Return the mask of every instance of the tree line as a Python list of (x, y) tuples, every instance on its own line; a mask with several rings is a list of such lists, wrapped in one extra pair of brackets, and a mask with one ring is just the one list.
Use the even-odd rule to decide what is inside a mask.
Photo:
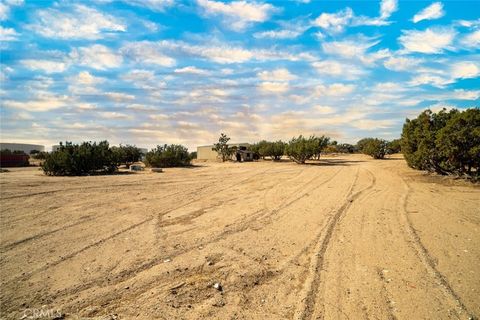
[[(375, 159), (382, 159), (389, 154), (402, 152), (408, 165), (414, 169), (425, 170), (442, 174), (454, 174), (478, 179), (480, 175), (480, 109), (474, 108), (461, 111), (453, 109), (449, 111), (443, 110), (437, 113), (427, 110), (414, 119), (407, 119), (403, 127), (401, 138), (390, 141), (372, 137), (359, 140), (355, 145), (344, 143), (340, 144), (328, 137), (315, 135), (294, 137), (287, 142), (262, 140), (250, 146), (248, 151), (253, 153), (256, 159), (270, 159), (277, 162), (285, 156), (299, 164), (304, 164), (307, 160), (320, 159), (321, 153), (352, 153), (361, 152)], [(67, 142), (53, 152), (32, 152), (32, 157), (44, 160), (41, 166), (46, 175), (77, 175), (114, 173), (122, 165), (128, 168), (131, 164), (141, 160), (149, 167), (165, 167), (188, 166), (196, 156), (196, 152), (190, 153), (186, 147), (174, 144), (158, 146), (143, 155), (138, 147), (130, 145), (110, 146), (107, 141), (98, 142), (85, 142), (78, 144)], [(223, 132), (213, 147), (223, 161), (230, 160), (238, 148), (229, 145), (230, 138)], [(2, 150), (3, 155), (15, 153), (8, 150)]]
[(100, 142), (84, 142), (80, 144), (74, 144), (70, 142), (61, 143), (58, 149), (50, 153), (46, 153), (41, 167), (46, 175), (63, 176), (73, 176), (99, 174), (111, 174), (116, 172), (122, 164), (127, 168), (132, 164), (143, 159), (146, 166), (153, 167), (168, 167), (185, 166), (190, 165), (192, 157), (187, 148), (176, 144), (159, 146), (143, 155), (141, 151), (142, 150), (132, 145), (123, 145), (110, 147), (108, 141), (102, 141)]

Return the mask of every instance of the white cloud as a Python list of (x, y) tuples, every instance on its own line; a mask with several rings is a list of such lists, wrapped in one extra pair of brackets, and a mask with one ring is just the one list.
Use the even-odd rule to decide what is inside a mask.
[(429, 54), (434, 54), (443, 52), (446, 49), (450, 49), (456, 33), (453, 29), (445, 28), (440, 28), (434, 29), (428, 28), (424, 31), (410, 30), (404, 30), (402, 35), (398, 39), (407, 52), (417, 52)]
[(68, 88), (71, 93), (78, 95), (82, 95), (97, 94), (99, 91), (96, 85), (106, 82), (104, 78), (94, 76), (87, 71), (83, 71), (72, 77), (70, 77), (67, 79), (70, 84)]
[(443, 4), (440, 2), (436, 2), (425, 8), (416, 14), (415, 15), (412, 19), (413, 23), (417, 23), (423, 20), (431, 20), (441, 18), (445, 13), (443, 10)]
[(398, 56), (400, 57), (391, 57), (387, 59), (384, 63), (384, 66), (388, 69), (395, 71), (407, 71), (414, 72), (416, 67), (422, 62), (422, 60), (417, 58), (408, 57), (402, 56)]
[(65, 62), (54, 61), (50, 60), (41, 60), (27, 59), (21, 61), (22, 65), (32, 70), (41, 70), (45, 72), (46, 73), (58, 73), (62, 72), (66, 70), (68, 66)]
[(153, 71), (147, 70), (143, 70), (135, 69), (121, 76), (122, 79), (127, 81), (134, 82), (142, 82), (151, 81), (155, 79), (155, 75)]
[(121, 56), (115, 53), (104, 45), (95, 44), (89, 47), (82, 47), (73, 49), (70, 55), (71, 59), (81, 65), (96, 69), (102, 70), (119, 67), (122, 63), (123, 60)]
[(364, 70), (355, 65), (344, 63), (334, 60), (326, 60), (322, 61), (313, 62), (312, 65), (318, 73), (335, 77), (341, 77), (348, 80), (353, 80), (365, 74)]
[(338, 33), (343, 32), (346, 27), (350, 25), (355, 26), (379, 26), (388, 25), (392, 22), (386, 20), (397, 10), (397, 0), (382, 0), (380, 4), (380, 9), (379, 16), (377, 17), (356, 16), (350, 7), (348, 7), (336, 13), (322, 13), (318, 18), (314, 20), (312, 24), (321, 28), (330, 33)]
[(415, 86), (424, 85), (431, 85), (437, 87), (442, 88), (449, 84), (453, 82), (451, 78), (448, 78), (430, 74), (421, 74), (412, 78), (410, 82), (409, 81), (409, 85)]
[(197, 0), (197, 4), (202, 8), (207, 16), (214, 16), (219, 15), (223, 17), (225, 26), (237, 31), (242, 31), (253, 23), (259, 23), (268, 20), (271, 14), (276, 11), (274, 6), (264, 3), (241, 1), (235, 1), (227, 3), (209, 0)]
[(253, 34), (254, 37), (260, 39), (266, 38), (273, 39), (292, 39), (296, 38), (304, 33), (311, 26), (303, 21), (297, 22), (284, 22), (280, 21), (279, 23), (282, 28), (277, 30), (271, 30), (267, 31), (257, 32)]
[(260, 91), (274, 93), (283, 93), (289, 90), (289, 86), (287, 82), (275, 82), (268, 81), (260, 83), (258, 87)]
[(315, 105), (317, 106), (312, 107), (312, 110), (317, 113), (320, 114), (331, 114), (335, 113), (335, 109), (329, 106)]
[(105, 95), (108, 98), (116, 102), (120, 102), (131, 101), (135, 99), (135, 96), (124, 93), (118, 92), (106, 92)]
[(379, 129), (386, 129), (392, 127), (395, 123), (395, 121), (387, 119), (387, 120), (362, 119), (361, 119), (351, 122), (351, 125), (356, 128), (363, 130), (367, 130), (371, 131)]
[(28, 26), (31, 30), (47, 38), (72, 39), (86, 39), (93, 40), (103, 38), (106, 34), (126, 31), (126, 26), (114, 17), (83, 5), (78, 4), (73, 6), (73, 11), (62, 10), (50, 8), (43, 10), (38, 10), (36, 13), (35, 22)]
[(149, 64), (154, 64), (167, 67), (175, 66), (176, 60), (166, 55), (162, 51), (162, 47), (160, 44), (146, 41), (141, 42), (135, 42), (129, 43), (122, 47), (120, 51), (125, 56), (129, 58), (138, 63)]
[(273, 30), (254, 33), (253, 37), (261, 39), (263, 38), (278, 39), (292, 39), (296, 38), (302, 34), (304, 32), (297, 30), (290, 30), (284, 29), (282, 30)]
[(261, 80), (268, 81), (288, 81), (296, 79), (297, 77), (289, 72), (290, 71), (284, 68), (279, 68), (281, 69), (277, 69), (270, 71), (263, 71), (258, 73), (257, 75)]
[(69, 101), (68, 97), (64, 96), (59, 96), (46, 92), (40, 92), (34, 99), (25, 101), (11, 100), (7, 100), (3, 101), (4, 106), (10, 108), (27, 110), (33, 112), (40, 112), (52, 110), (60, 108), (66, 105)]
[(98, 112), (98, 115), (103, 118), (110, 119), (116, 119), (121, 120), (132, 119), (132, 116), (128, 115), (128, 114), (116, 112), (109, 111), (105, 111), (103, 112)]
[(464, 62), (460, 62), (456, 63), (451, 66), (451, 76), (456, 79), (476, 78), (476, 77), (480, 76), (480, 70), (479, 65), (473, 62), (466, 61)]
[(480, 47), (480, 30), (477, 30), (475, 31), (465, 35), (460, 41), (460, 43), (464, 46), (468, 48), (477, 49)]
[(396, 11), (398, 7), (397, 0), (383, 0), (381, 1), (380, 12), (380, 19), (388, 19), (392, 14), (392, 13)]
[(333, 83), (335, 84), (327, 85), (320, 85), (316, 86), (315, 91), (315, 96), (319, 97), (324, 96), (344, 96), (351, 93), (355, 90), (355, 85), (347, 85), (340, 83)]
[(369, 38), (361, 36), (359, 36), (354, 39), (350, 39), (341, 41), (323, 42), (322, 47), (323, 51), (328, 54), (333, 55), (349, 58), (353, 58), (355, 57), (360, 58), (364, 57), (366, 51), (370, 48), (374, 46), (380, 42), (377, 40), (373, 40)]
[(76, 84), (85, 85), (89, 86), (99, 84), (104, 82), (106, 80), (103, 78), (97, 77), (92, 75), (92, 74), (87, 71), (81, 71), (77, 76), (72, 79)]
[(173, 0), (121, 0), (121, 1), (130, 5), (133, 6), (145, 7), (146, 8), (153, 11), (160, 12), (164, 11), (167, 7), (174, 5), (175, 1)]
[(349, 23), (354, 16), (353, 12), (351, 8), (347, 8), (343, 10), (336, 13), (323, 13), (317, 18), (313, 21), (313, 25), (317, 26), (330, 32), (337, 33), (342, 32)]
[(22, 0), (6, 0), (1, 2), (0, 3), (0, 20), (7, 20), (9, 16), (11, 7), (14, 6), (19, 6), (24, 4), (24, 1)]
[(183, 74), (190, 74), (205, 75), (209, 74), (209, 71), (207, 70), (201, 69), (194, 66), (187, 66), (187, 67), (175, 69), (174, 72), (174, 73)]
[(19, 35), (13, 28), (5, 28), (1, 26), (0, 27), (0, 41), (15, 41)]

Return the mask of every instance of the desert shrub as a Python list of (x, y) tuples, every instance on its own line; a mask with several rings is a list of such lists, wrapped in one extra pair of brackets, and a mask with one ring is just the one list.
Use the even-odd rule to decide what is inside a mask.
[(382, 139), (372, 138), (367, 138), (360, 140), (357, 144), (357, 146), (361, 145), (361, 147), (360, 151), (365, 154), (371, 156), (375, 159), (383, 159), (385, 156), (387, 152), (387, 141)]
[(39, 152), (32, 155), (33, 158), (38, 160), (42, 160), (46, 159), (46, 158), (48, 154), (48, 152), (42, 151)]
[(140, 160), (142, 155), (142, 153), (140, 149), (135, 146), (129, 145), (121, 145), (118, 147), (115, 146), (111, 147), (112, 154), (117, 166), (124, 164), (128, 169), (131, 164)]
[(235, 153), (236, 149), (237, 148), (233, 148), (228, 145), (228, 141), (231, 139), (228, 136), (223, 133), (221, 133), (218, 142), (214, 144), (214, 146), (213, 150), (216, 151), (221, 158), (223, 162), (229, 159)]
[(271, 142), (263, 140), (249, 147), (250, 150), (259, 157), (265, 159), (265, 157), (270, 157), (271, 159), (276, 161), (281, 159), (285, 152), (285, 146), (286, 144), (282, 141)]
[(353, 145), (345, 143), (341, 144), (338, 144), (336, 147), (337, 152), (342, 153), (353, 153), (357, 151), (356, 147)]
[(388, 142), (387, 145), (387, 154), (392, 154), (401, 152), (401, 139), (395, 139), (393, 140)]
[(94, 142), (84, 142), (80, 144), (74, 144), (68, 141), (64, 144), (60, 143), (60, 147), (55, 151), (47, 154), (45, 160), (41, 166), (45, 174), (59, 176), (74, 176), (92, 174), (111, 174), (117, 170), (116, 162), (110, 149), (107, 141), (103, 141), (98, 143)]
[(435, 114), (431, 110), (426, 110), (420, 114), (417, 118), (411, 120), (407, 119), (403, 127), (402, 136), (401, 148), (408, 165), (413, 168), (421, 170), (425, 170), (442, 174), (449, 173), (440, 164), (446, 161), (445, 156), (440, 153), (437, 147), (436, 142), (438, 131), (447, 125), (447, 123), (458, 111), (454, 109), (447, 112), (445, 109)]
[(453, 109), (449, 111), (443, 110), (437, 113), (427, 110), (423, 112), (416, 118), (411, 120), (407, 119), (404, 125), (402, 135), (402, 151), (409, 166), (416, 169), (425, 170), (442, 174), (452, 174), (471, 177), (476, 179), (480, 178), (480, 109), (472, 108), (461, 112), (457, 110)]
[(186, 166), (190, 165), (191, 160), (190, 155), (187, 148), (181, 145), (177, 145), (173, 144), (169, 145), (166, 144), (162, 146), (158, 146), (147, 153), (145, 157), (145, 164), (150, 167), (173, 167)]
[(270, 142), (267, 154), (267, 156), (271, 157), (272, 160), (280, 160), (282, 156), (283, 156), (285, 152), (285, 148), (286, 144), (282, 141), (281, 140), (274, 142)]
[(328, 144), (328, 138), (324, 137), (317, 137), (313, 135), (308, 138), (306, 138), (301, 135), (298, 137), (294, 137), (286, 144), (285, 148), (285, 152), (287, 156), (295, 162), (300, 164), (304, 164), (306, 160), (308, 160), (315, 156), (319, 156), (324, 147)]
[(190, 158), (190, 159), (194, 160), (192, 159), (197, 159), (197, 152), (195, 151), (193, 152), (192, 152), (189, 154)]

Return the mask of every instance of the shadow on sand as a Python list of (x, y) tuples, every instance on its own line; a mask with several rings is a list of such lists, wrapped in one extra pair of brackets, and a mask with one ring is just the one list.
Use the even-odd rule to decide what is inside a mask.
[(319, 160), (309, 160), (311, 161), (305, 163), (305, 165), (322, 166), (349, 166), (354, 165), (357, 163), (361, 163), (366, 161), (359, 160), (355, 160), (335, 159), (321, 159)]

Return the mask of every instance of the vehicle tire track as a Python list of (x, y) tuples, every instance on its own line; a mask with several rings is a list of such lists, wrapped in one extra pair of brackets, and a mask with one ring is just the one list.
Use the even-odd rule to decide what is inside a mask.
[(410, 243), (410, 247), (415, 251), (416, 255), (424, 266), (430, 275), (434, 278), (436, 283), (441, 287), (443, 292), (454, 301), (460, 311), (459, 314), (464, 313), (471, 319), (476, 319), (473, 314), (466, 306), (459, 295), (455, 291), (450, 284), (447, 278), (437, 269), (435, 260), (431, 255), (428, 250), (423, 244), (410, 219), (407, 208), (408, 203), (408, 199), (411, 193), (411, 188), (404, 178), (400, 177), (404, 185), (406, 190), (405, 194), (401, 198), (402, 213), (401, 216), (405, 231), (411, 240)]
[(328, 247), (334, 231), (334, 229), (340, 219), (349, 209), (353, 201), (359, 198), (364, 192), (373, 188), (376, 184), (376, 178), (370, 170), (366, 169), (372, 178), (371, 183), (366, 187), (352, 194), (355, 185), (358, 179), (360, 169), (357, 169), (355, 176), (347, 194), (345, 203), (341, 207), (336, 210), (334, 215), (329, 219), (325, 233), (320, 238), (315, 251), (315, 256), (311, 258), (312, 263), (310, 267), (310, 272), (312, 275), (312, 279), (307, 284), (305, 296), (302, 300), (301, 305), (295, 314), (295, 319), (311, 319), (318, 308), (317, 303), (317, 296), (319, 291), (321, 278), (321, 271), (323, 268), (325, 254)]

